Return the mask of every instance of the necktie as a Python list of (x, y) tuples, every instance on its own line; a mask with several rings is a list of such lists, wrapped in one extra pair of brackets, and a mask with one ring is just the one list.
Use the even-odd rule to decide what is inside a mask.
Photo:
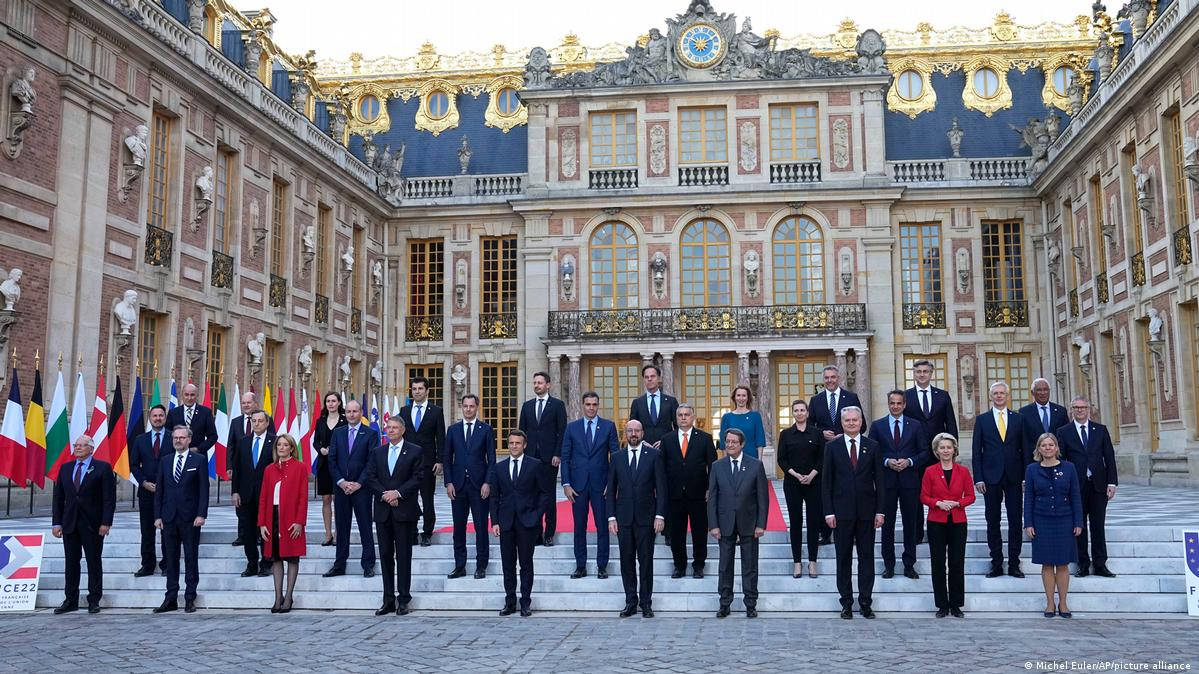
[(923, 411), (925, 416), (927, 417), (931, 416), (931, 410), (929, 400), (929, 391), (927, 390), (922, 391), (923, 405)]
[(830, 417), (834, 425), (837, 423), (837, 410), (836, 393), (831, 391), (828, 395), (829, 403), (829, 409)]
[(193, 416), (194, 408), (192, 407), (185, 407), (185, 423), (189, 426), (191, 425)]
[(182, 477), (185, 453), (177, 453), (176, 456), (175, 466), (173, 475), (176, 483), (180, 482)]
[(1041, 406), (1041, 419), (1043, 427), (1044, 432), (1050, 432), (1050, 424), (1047, 406)]
[(1006, 430), (1007, 430), (1005, 414), (1005, 410), (999, 410), (997, 418), (997, 427), (1002, 441), (1006, 441)]
[(245, 426), (244, 435), (250, 435), (251, 431), (251, 425), (249, 416), (244, 416), (244, 420)]
[(82, 478), (84, 463), (77, 463), (75, 472), (73, 480), (76, 491), (80, 486)]
[(638, 463), (637, 455), (638, 449), (632, 449), (632, 456), (630, 465), (633, 472), (637, 471), (637, 461)]
[(1088, 436), (1087, 429), (1086, 425), (1080, 425), (1079, 428), (1084, 448), (1085, 449), (1089, 441)]
[(735, 459), (732, 462), (732, 475), (734, 484), (738, 484), (740, 480), (739, 460)]
[(473, 422), (467, 422), (465, 425), (465, 439), (469, 444), (473, 431)]
[(159, 456), (161, 447), (161, 432), (156, 431), (154, 434), (153, 447), (152, 445), (154, 458), (158, 460)]
[(687, 451), (689, 439), (689, 433), (685, 431), (682, 435), (681, 450), (682, 455), (685, 459)]
[(349, 449), (352, 450), (356, 439), (357, 427), (350, 427), (349, 432)]
[(589, 448), (594, 446), (594, 419), (589, 419), (587, 423), (587, 442)]
[(850, 458), (851, 464), (854, 470), (856, 470), (858, 463), (858, 454), (856, 444), (856, 439), (850, 439)]
[(397, 445), (391, 445), (389, 456), (389, 473), (394, 473), (395, 467), (399, 456), (398, 449)]
[(897, 417), (894, 422), (894, 428), (893, 435), (894, 443), (897, 447), (900, 443), (901, 439), (901, 434), (900, 421)]
[(416, 407), (416, 412), (414, 416), (413, 423), (413, 430), (415, 431), (419, 429), (423, 415), (423, 405), (419, 403)]
[(253, 447), (253, 465), (257, 466), (259, 462), (260, 452), (260, 438), (257, 436), (255, 436)]
[(520, 463), (519, 459), (513, 460), (512, 478), (513, 484), (517, 480), (520, 470)]
[(650, 394), (650, 420), (651, 424), (656, 424), (658, 416), (658, 408), (656, 400), (657, 394)]
[(539, 398), (536, 409), (536, 419), (539, 424), (541, 419), (541, 418), (544, 407), (544, 399)]

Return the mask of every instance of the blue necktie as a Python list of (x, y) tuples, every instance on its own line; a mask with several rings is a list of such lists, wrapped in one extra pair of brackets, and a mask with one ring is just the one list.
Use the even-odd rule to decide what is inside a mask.
[(260, 454), (260, 438), (257, 436), (255, 436), (253, 447), (253, 465), (256, 466), (258, 465)]
[(416, 405), (416, 412), (415, 416), (413, 420), (413, 430), (415, 431), (420, 428), (421, 421), (423, 417), (423, 405)]
[(835, 426), (837, 419), (837, 409), (836, 394), (832, 392), (828, 393), (829, 402), (829, 406), (830, 416)]
[(349, 430), (348, 438), (349, 442), (348, 441), (349, 446), (348, 449), (352, 452), (356, 438), (357, 428), (352, 426)]
[(1081, 425), (1080, 427), (1082, 442), (1085, 450), (1089, 442), (1089, 439), (1086, 425)]
[(82, 477), (84, 464), (82, 463), (77, 463), (74, 478), (73, 478), (75, 489), (78, 490), (81, 484)]
[(1048, 410), (1047, 406), (1041, 406), (1041, 417), (1043, 428), (1045, 432), (1050, 432), (1050, 423), (1048, 414)]
[(931, 416), (931, 411), (929, 401), (929, 392), (926, 390), (922, 391), (923, 403), (923, 411), (926, 418)]
[(650, 394), (650, 420), (651, 424), (656, 424), (658, 416), (658, 409), (656, 400), (657, 394)]
[(588, 420), (587, 427), (587, 441), (589, 450), (594, 446), (594, 420)]
[(184, 463), (184, 454), (176, 453), (176, 458), (174, 474), (174, 481), (178, 484), (181, 480)]
[(389, 457), (389, 473), (394, 473), (395, 466), (399, 456), (398, 449), (396, 445), (392, 445), (390, 450)]

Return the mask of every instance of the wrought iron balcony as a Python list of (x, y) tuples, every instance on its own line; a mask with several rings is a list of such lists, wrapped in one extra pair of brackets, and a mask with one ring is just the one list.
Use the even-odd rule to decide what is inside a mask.
[(212, 251), (212, 268), (211, 272), (210, 285), (217, 288), (231, 289), (233, 286), (233, 275), (234, 257), (217, 251)]
[(362, 310), (359, 308), (352, 308), (350, 316), (350, 333), (353, 335), (358, 335), (362, 334)]
[(806, 304), (753, 307), (740, 306), (649, 309), (622, 309), (549, 312), (548, 338), (554, 340), (596, 340), (700, 337), (783, 336), (809, 334), (830, 334), (866, 331), (865, 304), (838, 304), (832, 305)]
[(170, 267), (173, 255), (173, 234), (168, 230), (151, 225), (147, 225), (144, 260), (148, 265), (162, 267)]
[(985, 327), (991, 328), (1004, 327), (1029, 327), (1028, 306), (1027, 301), (1023, 300), (1016, 301), (987, 301), (984, 305), (984, 313)]
[(729, 185), (729, 170), (727, 164), (718, 165), (690, 165), (678, 167), (678, 185), (684, 187)]
[(1179, 267), (1189, 264), (1193, 261), (1192, 246), (1190, 235), (1189, 227), (1185, 226), (1173, 232), (1173, 247), (1174, 251), (1175, 265)]
[(1106, 273), (1096, 275), (1095, 280), (1096, 295), (1098, 303), (1105, 303), (1109, 302), (1110, 298), (1108, 278)]
[(638, 187), (638, 168), (618, 168), (614, 169), (594, 170), (589, 171), (589, 189), (600, 190), (623, 189), (632, 189)]
[(903, 328), (907, 330), (920, 329), (944, 329), (946, 325), (946, 315), (944, 303), (903, 303), (902, 310)]
[(316, 297), (314, 311), (314, 319), (316, 324), (321, 325), (328, 325), (329, 321), (329, 309), (330, 303), (328, 297), (317, 293)]
[(405, 341), (413, 342), (428, 341), (439, 341), (443, 340), (444, 321), (442, 316), (408, 316), (406, 320)]
[(287, 292), (287, 280), (277, 275), (271, 274), (268, 295), (270, 307), (282, 308), (286, 306)]
[(500, 313), (484, 313), (480, 315), (480, 339), (508, 339), (517, 337), (517, 312), (502, 312)]
[(777, 184), (806, 183), (817, 183), (821, 181), (821, 166), (819, 161), (810, 161), (808, 162), (797, 162), (775, 163), (770, 165), (770, 182)]
[(1130, 267), (1130, 274), (1132, 285), (1137, 286), (1143, 286), (1147, 283), (1144, 254), (1143, 252), (1138, 252), (1131, 256), (1129, 265)]

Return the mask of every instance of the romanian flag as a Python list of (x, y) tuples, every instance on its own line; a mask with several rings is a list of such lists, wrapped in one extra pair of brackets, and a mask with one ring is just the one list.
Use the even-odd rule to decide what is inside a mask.
[(56, 390), (50, 406), (49, 422), (50, 426), (46, 434), (46, 454), (44, 464), (45, 473), (52, 480), (56, 479), (56, 474), (53, 470), (60, 456), (69, 455), (71, 442), (65, 399), (66, 395), (65, 386), (61, 371), (59, 371)]
[(40, 371), (35, 370), (35, 383), (25, 422), (26, 472), (27, 479), (41, 489), (45, 489), (45, 469), (46, 441), (44, 409), (42, 405), (42, 391)]
[(19, 487), (24, 487), (26, 483), (25, 464), (27, 453), (17, 372), (13, 367), (12, 382), (2, 425), (0, 425), (0, 473)]
[(215, 412), (215, 422), (217, 433), (217, 440), (214, 450), (214, 460), (211, 464), (210, 473), (216, 473), (210, 476), (226, 480), (230, 479), (227, 463), (228, 458), (227, 454), (228, 440), (231, 421), (228, 412), (228, 403), (226, 398), (224, 382), (222, 380)]

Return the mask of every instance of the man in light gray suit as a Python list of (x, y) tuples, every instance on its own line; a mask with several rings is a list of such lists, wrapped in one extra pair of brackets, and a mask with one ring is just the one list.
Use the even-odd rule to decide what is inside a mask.
[(756, 618), (759, 539), (766, 532), (770, 487), (762, 462), (741, 452), (746, 438), (739, 429), (730, 429), (725, 436), (726, 456), (713, 464), (709, 480), (709, 493), (707, 505), (708, 521), (716, 525), (708, 531), (718, 543), (720, 552), (718, 585), (720, 602), (717, 618), (728, 617), (733, 597), (733, 568), (738, 544), (741, 551), (743, 592), (747, 618)]

